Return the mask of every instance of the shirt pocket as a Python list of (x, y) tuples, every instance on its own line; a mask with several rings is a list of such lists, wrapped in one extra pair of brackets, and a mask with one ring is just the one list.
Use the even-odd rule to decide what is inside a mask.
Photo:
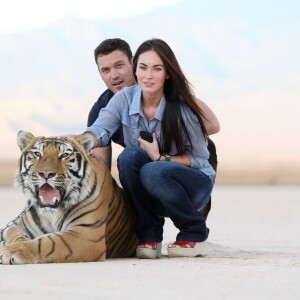
[(122, 124), (123, 128), (124, 142), (126, 147), (139, 147), (138, 137), (140, 136), (139, 131), (140, 133), (140, 127), (139, 129), (138, 123), (133, 123), (129, 121), (131, 120), (124, 120)]

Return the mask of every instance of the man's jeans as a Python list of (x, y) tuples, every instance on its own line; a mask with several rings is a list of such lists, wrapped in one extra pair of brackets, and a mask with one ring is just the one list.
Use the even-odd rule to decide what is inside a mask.
[(208, 230), (205, 223), (205, 220), (201, 212), (205, 207), (209, 200), (213, 185), (209, 177), (199, 170), (179, 164), (179, 163), (159, 161), (160, 162), (152, 161), (147, 154), (140, 149), (136, 148), (125, 148), (118, 158), (118, 165), (120, 180), (123, 187), (127, 195), (130, 199), (136, 211), (137, 216), (136, 231), (141, 242), (152, 240), (157, 242), (161, 242), (163, 238), (163, 225), (164, 221), (163, 217), (169, 217), (180, 231), (177, 236), (177, 240), (181, 240), (197, 242), (206, 240), (208, 236)]

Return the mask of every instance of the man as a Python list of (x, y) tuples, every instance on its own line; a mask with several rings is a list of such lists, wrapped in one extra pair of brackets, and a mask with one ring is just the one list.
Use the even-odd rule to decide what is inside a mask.
[[(131, 86), (136, 84), (132, 67), (132, 52), (128, 43), (123, 40), (118, 38), (104, 40), (94, 51), (95, 60), (101, 77), (108, 89), (102, 93), (91, 109), (88, 118), (87, 126), (91, 126), (97, 118), (101, 108), (105, 107), (114, 94), (121, 90), (126, 86)], [(197, 99), (198, 105), (204, 113), (206, 117), (204, 121), (206, 130), (209, 135), (219, 132), (220, 128), (218, 120), (210, 108), (201, 100)], [(104, 147), (99, 147), (93, 150), (93, 154), (104, 159), (110, 169), (111, 167), (111, 162), (112, 150), (111, 145)], [(215, 170), (217, 166), (217, 158), (214, 143), (208, 138), (208, 149), (210, 153), (210, 157), (209, 161)], [(123, 133), (122, 130), (118, 130), (112, 137), (112, 141), (124, 147)], [(203, 214), (206, 218), (210, 208), (211, 202), (210, 200)]]
[[(108, 89), (102, 93), (97, 101), (93, 106), (89, 113), (87, 125), (91, 126), (97, 118), (101, 108), (105, 107), (114, 94), (121, 90), (126, 86), (131, 86), (136, 83), (133, 75), (132, 66), (132, 53), (128, 43), (120, 39), (116, 38), (114, 39), (109, 39), (105, 40), (95, 49), (94, 54), (96, 63), (101, 77)], [(111, 160), (112, 150), (111, 145), (104, 147), (100, 147), (93, 150), (94, 154), (103, 158), (110, 169), (111, 167)], [(112, 137), (112, 141), (124, 147), (123, 134), (122, 130), (118, 130)]]

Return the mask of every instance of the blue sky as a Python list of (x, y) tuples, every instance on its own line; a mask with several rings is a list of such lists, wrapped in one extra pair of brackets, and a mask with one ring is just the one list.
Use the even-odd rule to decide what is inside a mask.
[[(1, 114), (0, 127), (2, 134), (0, 141), (0, 158), (18, 154), (14, 138), (18, 129), (26, 129), (44, 134), (57, 134), (59, 130), (83, 130), (86, 122), (86, 116), (90, 107), (104, 87), (99, 78), (92, 55), (93, 50), (101, 39), (118, 36), (124, 38), (132, 45), (133, 51), (140, 42), (154, 36), (167, 40), (173, 48), (183, 69), (195, 88), (196, 94), (213, 108), (221, 121), (221, 132), (212, 138), (217, 142), (222, 165), (241, 167), (247, 165), (300, 165), (300, 145), (296, 129), (299, 125), (300, 97), (299, 71), (300, 35), (299, 13), (300, 5), (298, 1), (237, 1), (233, 0), (223, 1), (179, 0), (161, 1), (157, 0), (141, 5), (141, 1), (121, 1), (107, 2), (87, 0), (78, 2), (74, 1), (11, 1), (0, 10), (0, 78), (2, 85), (0, 92), (0, 102), (4, 104)], [(4, 153), (4, 145), (9, 145), (9, 151)], [(71, 14), (77, 18), (68, 18)]]

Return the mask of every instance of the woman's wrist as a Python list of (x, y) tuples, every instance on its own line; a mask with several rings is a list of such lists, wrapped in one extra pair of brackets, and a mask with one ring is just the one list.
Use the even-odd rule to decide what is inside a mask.
[(167, 154), (158, 154), (158, 158), (157, 159), (153, 159), (153, 161), (169, 161), (171, 160), (171, 156)]
[(167, 154), (164, 154), (165, 161), (170, 161), (171, 160), (171, 156)]

